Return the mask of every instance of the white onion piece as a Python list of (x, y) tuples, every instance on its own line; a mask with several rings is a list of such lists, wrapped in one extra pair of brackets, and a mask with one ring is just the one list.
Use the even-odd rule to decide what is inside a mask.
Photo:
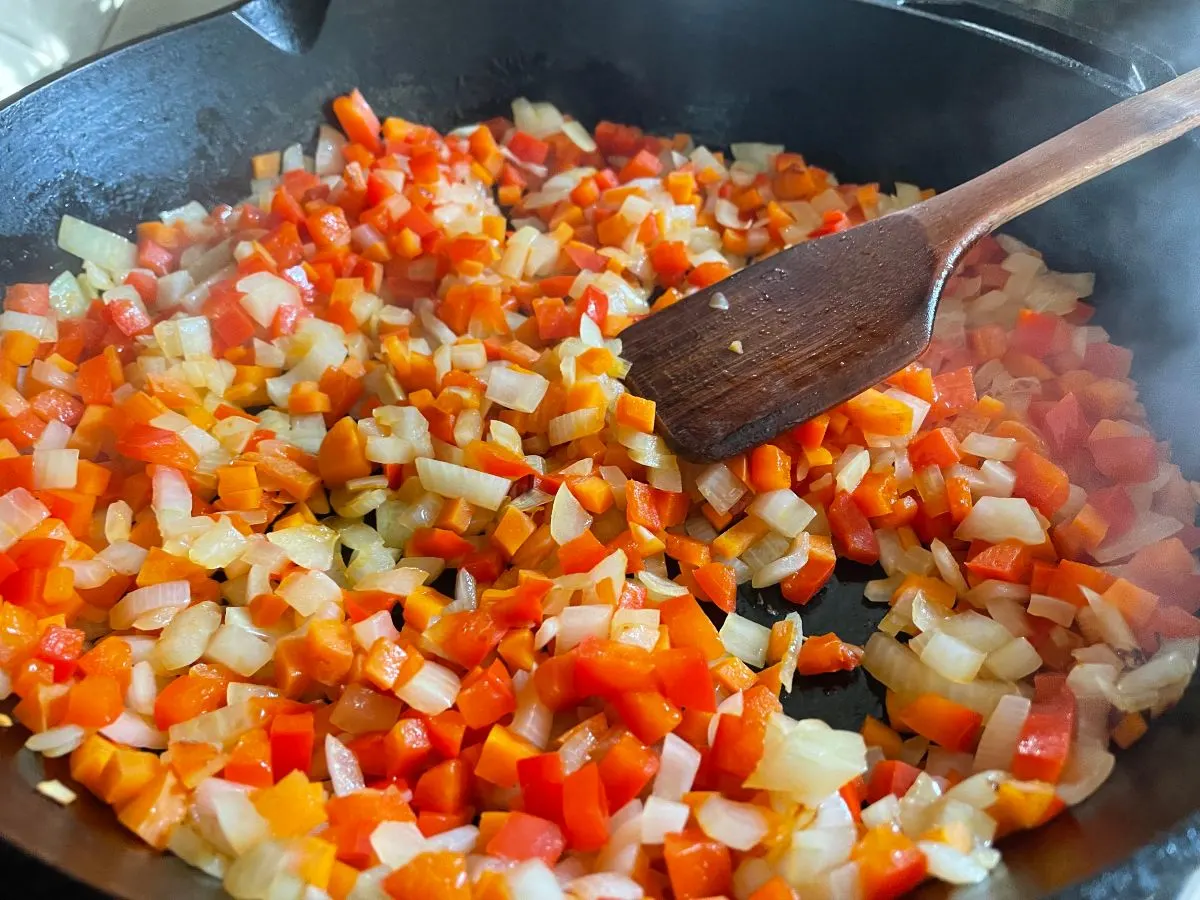
[(100, 733), (111, 740), (130, 747), (154, 750), (161, 750), (167, 748), (167, 735), (152, 726), (140, 716), (125, 710), (112, 723), (100, 729)]
[(133, 269), (137, 264), (137, 246), (124, 237), (69, 215), (64, 215), (61, 221), (57, 240), (58, 246), (66, 252), (92, 263), (112, 273)]
[(774, 714), (768, 722), (763, 755), (757, 766), (745, 783), (747, 788), (762, 788), (786, 794), (796, 801), (808, 806), (816, 806), (848, 781), (866, 772), (866, 747), (860, 734), (831, 728), (820, 720), (810, 719), (795, 721), (782, 714)]
[(273, 655), (273, 645), (237, 625), (225, 624), (214, 635), (204, 653), (205, 658), (225, 666), (245, 678), (251, 677), (270, 661)]
[(751, 582), (753, 588), (761, 588), (777, 584), (789, 576), (799, 571), (807, 564), (810, 550), (810, 539), (808, 534), (802, 532), (792, 543), (790, 548), (786, 555), (761, 567), (753, 574)]
[(640, 900), (645, 894), (640, 884), (627, 876), (610, 872), (599, 872), (577, 878), (567, 883), (566, 889), (579, 900)]
[(976, 751), (973, 770), (979, 772), (996, 769), (1007, 770), (1015, 753), (1019, 737), (1031, 707), (1031, 700), (1020, 695), (1010, 694), (1000, 699), (983, 729)]
[(731, 612), (726, 618), (719, 633), (727, 652), (751, 666), (760, 668), (765, 664), (771, 629)]
[(95, 558), (104, 562), (116, 572), (125, 575), (136, 575), (148, 554), (148, 550), (126, 540), (120, 540), (112, 543), (97, 554)]
[(690, 790), (700, 767), (701, 755), (695, 748), (673, 733), (669, 733), (663, 741), (660, 766), (653, 783), (652, 795), (665, 800), (677, 802)]
[(507, 496), (511, 483), (508, 479), (442, 461), (421, 457), (416, 460), (417, 472), (423, 487), (427, 490), (445, 497), (460, 498), (488, 510), (497, 510)]
[(151, 654), (151, 662), (160, 672), (173, 672), (195, 663), (204, 653), (210, 641), (222, 625), (222, 612), (220, 606), (212, 601), (206, 601), (180, 611), (164, 629)]
[(714, 463), (703, 470), (696, 478), (696, 488), (720, 515), (728, 512), (746, 493), (747, 488), (724, 463)]
[(920, 655), (921, 661), (935, 671), (952, 681), (963, 683), (969, 682), (975, 678), (987, 657), (981, 652), (970, 645), (944, 632), (936, 631), (922, 649)]
[(565, 896), (553, 871), (539, 859), (529, 859), (506, 871), (504, 875), (510, 895), (521, 900), (564, 900)]
[(235, 790), (228, 790), (213, 794), (208, 802), (225, 847), (235, 855), (240, 856), (262, 842), (270, 833), (269, 826), (245, 793)]
[(530, 413), (535, 411), (548, 390), (549, 382), (544, 376), (530, 372), (519, 372), (510, 368), (498, 366), (492, 369), (488, 377), (488, 384), (485, 397), (498, 405), (521, 412)]
[(940, 631), (959, 639), (985, 653), (989, 653), (1006, 645), (1012, 640), (1013, 636), (1004, 626), (995, 620), (971, 610), (967, 610), (943, 621), (940, 625)]
[(558, 617), (559, 622), (555, 649), (557, 654), (563, 654), (579, 644), (587, 637), (606, 638), (609, 634), (614, 608), (601, 604), (590, 604), (582, 606), (570, 607), (562, 610)]
[(24, 745), (26, 749), (50, 758), (59, 757), (70, 753), (80, 745), (85, 735), (84, 729), (76, 725), (64, 725), (31, 735), (26, 741)]
[(991, 543), (999, 543), (1005, 540), (1012, 539), (1027, 545), (1036, 546), (1045, 542), (1045, 532), (1033, 509), (1025, 499), (1017, 498), (982, 497), (976, 502), (971, 511), (956, 530), (955, 537), (962, 540), (982, 540)]
[(385, 821), (379, 824), (371, 834), (369, 840), (372, 848), (382, 864), (392, 869), (401, 868), (427, 849), (427, 841), (414, 822)]
[(556, 492), (550, 518), (550, 528), (551, 536), (558, 545), (563, 545), (578, 537), (591, 526), (592, 517), (580, 504), (564, 481)]
[(385, 609), (380, 611), (364, 619), (352, 626), (352, 630), (356, 642), (360, 648), (368, 651), (380, 637), (393, 642), (399, 637), (399, 633), (395, 627), (390, 612)]
[(49, 516), (49, 510), (24, 488), (15, 488), (0, 497), (0, 552), (9, 550), (18, 540), (26, 535)]
[(1105, 642), (1117, 651), (1133, 650), (1138, 645), (1135, 636), (1118, 608), (1091, 589), (1085, 586), (1080, 586), (1080, 590), (1088, 601), (1089, 607), (1095, 618), (1096, 623)]
[(117, 630), (128, 629), (139, 619), (149, 613), (166, 608), (181, 609), (189, 605), (191, 593), (190, 584), (186, 581), (174, 581), (156, 584), (137, 589), (125, 595), (109, 612), (110, 625)]
[(769, 829), (766, 817), (759, 808), (751, 804), (732, 801), (718, 794), (708, 798), (696, 811), (697, 822), (706, 835), (736, 850), (747, 851), (757, 845), (766, 835)]
[(969, 591), (969, 587), (963, 575), (958, 562), (944, 542), (935, 538), (929, 547), (940, 577), (954, 588), (959, 596), (963, 596)]
[(646, 845), (662, 844), (667, 834), (683, 832), (690, 816), (690, 807), (683, 803), (665, 799), (659, 796), (650, 796), (645, 803), (640, 825), (641, 831), (641, 842)]
[(478, 842), (479, 832), (478, 827), (471, 825), (464, 825), (437, 834), (427, 838), (426, 845), (430, 852), (441, 850), (464, 854), (472, 852)]
[(459, 678), (449, 669), (437, 663), (427, 660), (413, 677), (396, 691), (397, 696), (415, 709), (427, 715), (435, 715), (449, 709), (457, 698), (461, 683)]
[(1029, 615), (1047, 619), (1065, 627), (1070, 627), (1075, 617), (1078, 607), (1071, 603), (1054, 597), (1040, 594), (1032, 594), (1026, 609)]
[(974, 884), (984, 880), (989, 875), (988, 870), (976, 860), (973, 854), (965, 854), (947, 844), (934, 841), (919, 841), (917, 846), (925, 856), (929, 874), (943, 881), (953, 884)]
[(1115, 756), (1100, 746), (1074, 746), (1055, 790), (1059, 798), (1067, 805), (1075, 805), (1090, 797), (1107, 780), (1115, 765)]
[(430, 573), (422, 568), (416, 568), (411, 565), (413, 559), (408, 559), (409, 566), (393, 569), (389, 571), (370, 574), (359, 580), (355, 586), (357, 590), (363, 590), (380, 591), (393, 594), (399, 597), (405, 597), (430, 578)]
[(342, 797), (363, 789), (366, 784), (356, 755), (337, 738), (331, 734), (326, 734), (324, 746), (325, 757), (334, 795)]
[(961, 445), (962, 450), (970, 455), (1007, 462), (1015, 459), (1021, 449), (1016, 439), (997, 437), (976, 432), (971, 432), (964, 440)]
[(1017, 681), (1037, 671), (1042, 666), (1042, 659), (1030, 642), (1023, 636), (1015, 639), (1003, 647), (988, 654), (986, 664), (990, 672), (998, 678), (1009, 681)]
[(637, 578), (646, 588), (651, 599), (658, 602), (674, 597), (681, 596), (688, 593), (687, 588), (668, 579), (647, 570), (637, 572)]

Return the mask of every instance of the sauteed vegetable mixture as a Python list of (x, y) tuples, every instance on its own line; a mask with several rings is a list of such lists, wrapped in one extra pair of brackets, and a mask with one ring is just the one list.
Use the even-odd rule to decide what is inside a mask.
[[(323, 127), (312, 159), (297, 146), (255, 157), (250, 200), (233, 207), (190, 204), (139, 226), (136, 242), (67, 216), (58, 243), (83, 261), (82, 274), (8, 287), (0, 324), (0, 682), (33, 752), (69, 757), (71, 780), (104, 800), (131, 833), (217, 877), (241, 900), (413, 898), (893, 898), (929, 878), (965, 884), (986, 878), (1005, 833), (1037, 826), (1096, 791), (1115, 760), (1184, 690), (1198, 661), (1196, 492), (1149, 430), (1130, 375), (1130, 354), (1089, 323), (1092, 276), (1049, 272), (1039, 252), (1003, 236), (980, 241), (951, 280), (929, 351), (886, 382), (743, 456), (705, 467), (679, 460), (654, 432), (655, 405), (622, 390), (621, 329), (761, 257), (920, 201), (914, 186), (846, 185), (783, 147), (735, 143), (730, 155), (603, 121), (591, 132), (550, 105), (517, 100), (512, 115), (444, 134), (398, 117), (380, 121), (357, 91), (334, 101), (340, 131)], [(783, 714), (781, 700), (799, 679), (860, 668), (887, 688), (886, 715), (850, 732)], [(817, 602), (840, 557), (883, 568), (864, 590), (883, 620), (864, 648), (805, 630), (805, 604)], [(796, 609), (773, 624), (736, 599), (776, 590)], [(711, 327), (723, 330), (737, 311), (714, 299)], [(70, 803), (70, 785), (46, 781), (42, 792)]]

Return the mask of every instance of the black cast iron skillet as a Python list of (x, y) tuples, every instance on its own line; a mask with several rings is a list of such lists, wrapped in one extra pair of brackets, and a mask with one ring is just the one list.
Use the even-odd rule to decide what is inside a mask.
[[(535, 0), (256, 0), (240, 9), (130, 46), (27, 92), (0, 111), (0, 281), (43, 280), (69, 263), (53, 248), (57, 222), (67, 212), (118, 230), (190, 199), (233, 202), (246, 192), (251, 154), (311, 138), (332, 97), (357, 84), (378, 110), (446, 128), (501, 113), (514, 95), (549, 100), (590, 124), (607, 117), (665, 134), (685, 130), (713, 146), (740, 139), (782, 142), (849, 180), (910, 181), (943, 189), (963, 181), (1136, 91), (1166, 81), (1173, 72), (1161, 60), (1078, 31), (1067, 34), (996, 4), (833, 0), (621, 0), (585, 4)], [(1099, 321), (1135, 350), (1136, 372), (1152, 419), (1191, 478), (1200, 473), (1196, 386), (1200, 381), (1200, 180), (1200, 149), (1178, 141), (1019, 220), (1010, 230), (1044, 250), (1054, 268), (1099, 272)], [(1120, 761), (1112, 779), (1094, 798), (1044, 829), (1003, 842), (1006, 864), (987, 883), (954, 896), (1115, 898), (1167, 896), (1200, 864), (1200, 781), (1191, 771), (1200, 754), (1199, 691), (1193, 691)], [(13, 846), (2, 851), (3, 896), (94, 896), (94, 890), (126, 898), (214, 898), (216, 884), (174, 859), (158, 857), (125, 835), (107, 810), (86, 796), (65, 810), (32, 792), (37, 780), (66, 773), (22, 751), (19, 728), (0, 732), (0, 835)], [(879, 614), (860, 599), (867, 570), (850, 566), (804, 612), (807, 629), (865, 642)], [(809, 685), (787, 699), (788, 712), (854, 728), (880, 704), (861, 674)], [(743, 597), (748, 614), (764, 619), (782, 611), (777, 598)]]

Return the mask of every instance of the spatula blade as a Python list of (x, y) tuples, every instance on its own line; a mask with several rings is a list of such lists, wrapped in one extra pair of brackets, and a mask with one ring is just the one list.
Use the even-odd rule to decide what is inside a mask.
[[(659, 430), (678, 452), (697, 461), (722, 460), (752, 447), (874, 385), (916, 358), (930, 341), (936, 298), (948, 267), (933, 248), (919, 219), (899, 212), (846, 231), (787, 249), (638, 323), (622, 333), (623, 356), (633, 364), (625, 383), (634, 393), (656, 401)], [(728, 311), (711, 307), (709, 302), (718, 291), (728, 299)], [(729, 349), (733, 341), (740, 341), (742, 353)]]

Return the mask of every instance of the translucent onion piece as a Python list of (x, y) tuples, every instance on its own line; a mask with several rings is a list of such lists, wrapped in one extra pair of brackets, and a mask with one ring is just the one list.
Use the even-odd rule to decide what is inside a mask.
[(995, 769), (1007, 770), (1015, 753), (1019, 737), (1031, 707), (1031, 701), (1023, 696), (1012, 694), (1001, 698), (987, 721), (977, 746), (973, 770), (979, 772)]
[(39, 753), (50, 758), (62, 756), (70, 753), (80, 745), (85, 735), (84, 729), (76, 725), (64, 725), (31, 735), (25, 742), (25, 748), (32, 752)]
[(701, 763), (701, 753), (685, 741), (672, 733), (667, 735), (663, 742), (660, 766), (653, 783), (652, 796), (678, 803), (691, 788)]
[(195, 663), (202, 656), (210, 641), (222, 625), (222, 610), (216, 602), (205, 601), (179, 612), (163, 630), (151, 654), (151, 660), (155, 668), (162, 672), (173, 672)]
[(769, 828), (766, 816), (760, 808), (751, 804), (731, 801), (718, 794), (709, 797), (696, 811), (697, 822), (706, 835), (736, 850), (747, 851), (757, 845), (768, 834)]
[(130, 628), (136, 621), (148, 613), (165, 608), (181, 609), (189, 605), (191, 594), (191, 585), (186, 581), (175, 581), (156, 584), (137, 589), (125, 595), (109, 612), (109, 620), (112, 627), (119, 630)]
[(365, 785), (363, 774), (356, 755), (337, 738), (331, 734), (326, 734), (324, 746), (325, 759), (334, 794), (341, 797), (363, 789)]
[(591, 526), (592, 517), (580, 504), (564, 481), (556, 492), (550, 518), (550, 535), (559, 546), (563, 545), (578, 537)]
[(753, 588), (762, 588), (779, 583), (789, 576), (796, 573), (807, 564), (809, 555), (809, 534), (801, 533), (793, 542), (787, 554), (763, 566), (753, 573), (751, 583)]
[(727, 651), (749, 665), (760, 668), (765, 665), (771, 629), (731, 612), (726, 618), (720, 630), (720, 637)]
[(1010, 539), (1032, 546), (1041, 545), (1045, 539), (1045, 532), (1034, 511), (1026, 500), (1017, 498), (982, 497), (976, 502), (971, 511), (956, 530), (955, 537), (964, 540), (982, 540), (991, 543), (998, 543)]
[(508, 479), (449, 463), (422, 457), (416, 460), (417, 471), (423, 487), (427, 490), (445, 497), (460, 498), (488, 510), (497, 510), (507, 496), (511, 484)]
[(396, 691), (398, 697), (415, 709), (427, 715), (435, 715), (449, 709), (457, 698), (460, 687), (460, 680), (451, 670), (435, 662), (426, 661), (417, 674)]
[(774, 714), (768, 722), (763, 755), (757, 766), (745, 783), (745, 787), (766, 789), (786, 794), (796, 802), (809, 806), (815, 806), (847, 782), (866, 772), (866, 747), (860, 734), (832, 729), (822, 721), (810, 719), (795, 721), (781, 714)]

